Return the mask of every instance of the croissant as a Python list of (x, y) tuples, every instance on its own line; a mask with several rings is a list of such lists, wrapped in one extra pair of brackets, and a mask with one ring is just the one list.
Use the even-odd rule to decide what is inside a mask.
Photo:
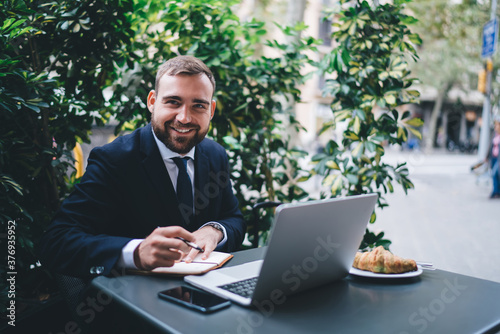
[(379, 246), (372, 251), (371, 252), (357, 253), (354, 260), (353, 267), (362, 270), (378, 273), (393, 274), (410, 272), (418, 269), (415, 261), (411, 259), (404, 259), (391, 253), (383, 248), (383, 246)]

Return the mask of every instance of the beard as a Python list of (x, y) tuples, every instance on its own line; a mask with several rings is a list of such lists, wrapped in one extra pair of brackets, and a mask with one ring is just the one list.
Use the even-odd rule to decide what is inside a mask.
[(173, 127), (180, 127), (181, 123), (174, 120), (166, 122), (162, 124), (156, 120), (154, 115), (151, 120), (152, 127), (154, 132), (156, 136), (166, 147), (172, 151), (182, 155), (186, 154), (196, 145), (202, 141), (205, 137), (208, 131), (208, 127), (205, 129), (201, 129), (198, 125), (188, 124), (182, 124), (182, 128), (183, 127), (187, 127), (195, 130), (193, 136), (189, 137), (177, 136), (171, 132), (175, 131), (170, 128)]

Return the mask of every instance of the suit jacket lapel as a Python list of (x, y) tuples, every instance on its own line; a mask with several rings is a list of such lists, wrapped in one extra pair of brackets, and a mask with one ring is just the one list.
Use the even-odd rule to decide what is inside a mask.
[(203, 192), (209, 191), (206, 186), (209, 180), (209, 174), (210, 170), (209, 159), (203, 151), (201, 145), (197, 145), (195, 153), (195, 192), (194, 197), (195, 213), (195, 219), (194, 224), (198, 226), (205, 221), (203, 214), (208, 206), (209, 196)]
[(159, 196), (160, 208), (159, 220), (165, 223), (162, 225), (180, 225), (186, 228), (181, 215), (178, 204), (176, 194), (169, 176), (151, 131), (152, 131), (150, 123), (143, 130), (141, 134), (141, 150), (144, 156), (142, 163), (149, 181), (157, 192)]

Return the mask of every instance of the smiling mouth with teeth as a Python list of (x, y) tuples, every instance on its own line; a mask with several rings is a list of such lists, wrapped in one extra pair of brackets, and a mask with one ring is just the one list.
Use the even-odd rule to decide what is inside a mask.
[(182, 133), (187, 133), (195, 129), (186, 129), (172, 128), (176, 131)]

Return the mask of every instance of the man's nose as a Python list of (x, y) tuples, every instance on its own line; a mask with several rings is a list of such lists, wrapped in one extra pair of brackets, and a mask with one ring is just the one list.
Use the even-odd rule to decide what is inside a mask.
[(191, 117), (189, 109), (187, 106), (184, 106), (180, 108), (178, 114), (177, 112), (176, 120), (181, 123), (186, 124), (191, 122)]

